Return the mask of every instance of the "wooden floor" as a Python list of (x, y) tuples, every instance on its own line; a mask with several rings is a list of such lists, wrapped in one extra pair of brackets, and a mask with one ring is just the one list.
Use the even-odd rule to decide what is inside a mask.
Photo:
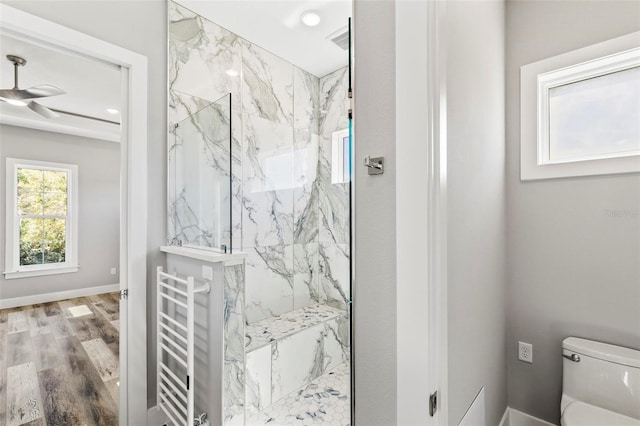
[(118, 425), (119, 375), (119, 302), (118, 293), (106, 294), (3, 310), (0, 310), (0, 425), (12, 426), (25, 424), (42, 426), (93, 425)]

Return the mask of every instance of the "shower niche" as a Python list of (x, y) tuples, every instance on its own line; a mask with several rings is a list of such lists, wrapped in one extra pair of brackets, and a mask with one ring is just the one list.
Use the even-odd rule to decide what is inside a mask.
[(205, 105), (189, 116), (172, 125), (171, 134), (173, 138), (169, 148), (168, 159), (169, 165), (168, 169), (169, 207), (168, 216), (170, 244), (210, 250), (222, 253), (233, 253), (232, 208), (232, 191), (233, 161), (231, 117), (231, 96), (230, 92), (215, 101)]

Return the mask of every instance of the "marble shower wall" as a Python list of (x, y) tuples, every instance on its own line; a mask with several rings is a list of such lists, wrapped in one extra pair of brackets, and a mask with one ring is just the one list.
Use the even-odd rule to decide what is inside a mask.
[[(175, 123), (189, 116), (207, 104), (229, 93), (232, 97), (232, 165), (233, 247), (249, 253), (246, 263), (246, 322), (251, 323), (316, 303), (325, 303), (345, 309), (349, 298), (349, 235), (348, 184), (331, 182), (331, 134), (347, 127), (347, 67), (322, 78), (318, 78), (173, 2), (169, 2), (169, 102), (169, 122)], [(169, 228), (169, 240), (176, 234), (174, 221)], [(170, 195), (169, 205), (174, 205), (178, 197)], [(178, 215), (178, 222), (189, 223)]]

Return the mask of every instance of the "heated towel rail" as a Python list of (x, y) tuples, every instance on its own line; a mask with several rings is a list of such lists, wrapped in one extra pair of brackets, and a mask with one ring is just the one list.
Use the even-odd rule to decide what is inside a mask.
[(157, 405), (165, 413), (175, 426), (192, 426), (194, 422), (194, 385), (193, 381), (194, 373), (194, 297), (196, 293), (208, 292), (210, 288), (208, 283), (196, 287), (194, 277), (190, 276), (184, 279), (164, 272), (162, 267), (157, 267)]

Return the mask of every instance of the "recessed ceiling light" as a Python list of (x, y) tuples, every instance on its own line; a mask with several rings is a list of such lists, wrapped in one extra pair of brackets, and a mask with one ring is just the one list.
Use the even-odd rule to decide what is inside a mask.
[(313, 11), (308, 11), (303, 13), (301, 19), (304, 24), (311, 27), (318, 25), (320, 22), (320, 16), (317, 12)]
[(239, 75), (238, 71), (237, 71), (233, 69), (229, 69), (225, 71), (226, 74), (232, 77), (235, 77)]
[(19, 100), (11, 99), (6, 99), (5, 97), (5, 101), (8, 103), (12, 105), (19, 106), (24, 106), (28, 105), (24, 102)]
[(113, 114), (114, 114), (114, 115), (119, 113), (119, 110), (112, 108), (108, 108), (107, 111), (108, 113)]

